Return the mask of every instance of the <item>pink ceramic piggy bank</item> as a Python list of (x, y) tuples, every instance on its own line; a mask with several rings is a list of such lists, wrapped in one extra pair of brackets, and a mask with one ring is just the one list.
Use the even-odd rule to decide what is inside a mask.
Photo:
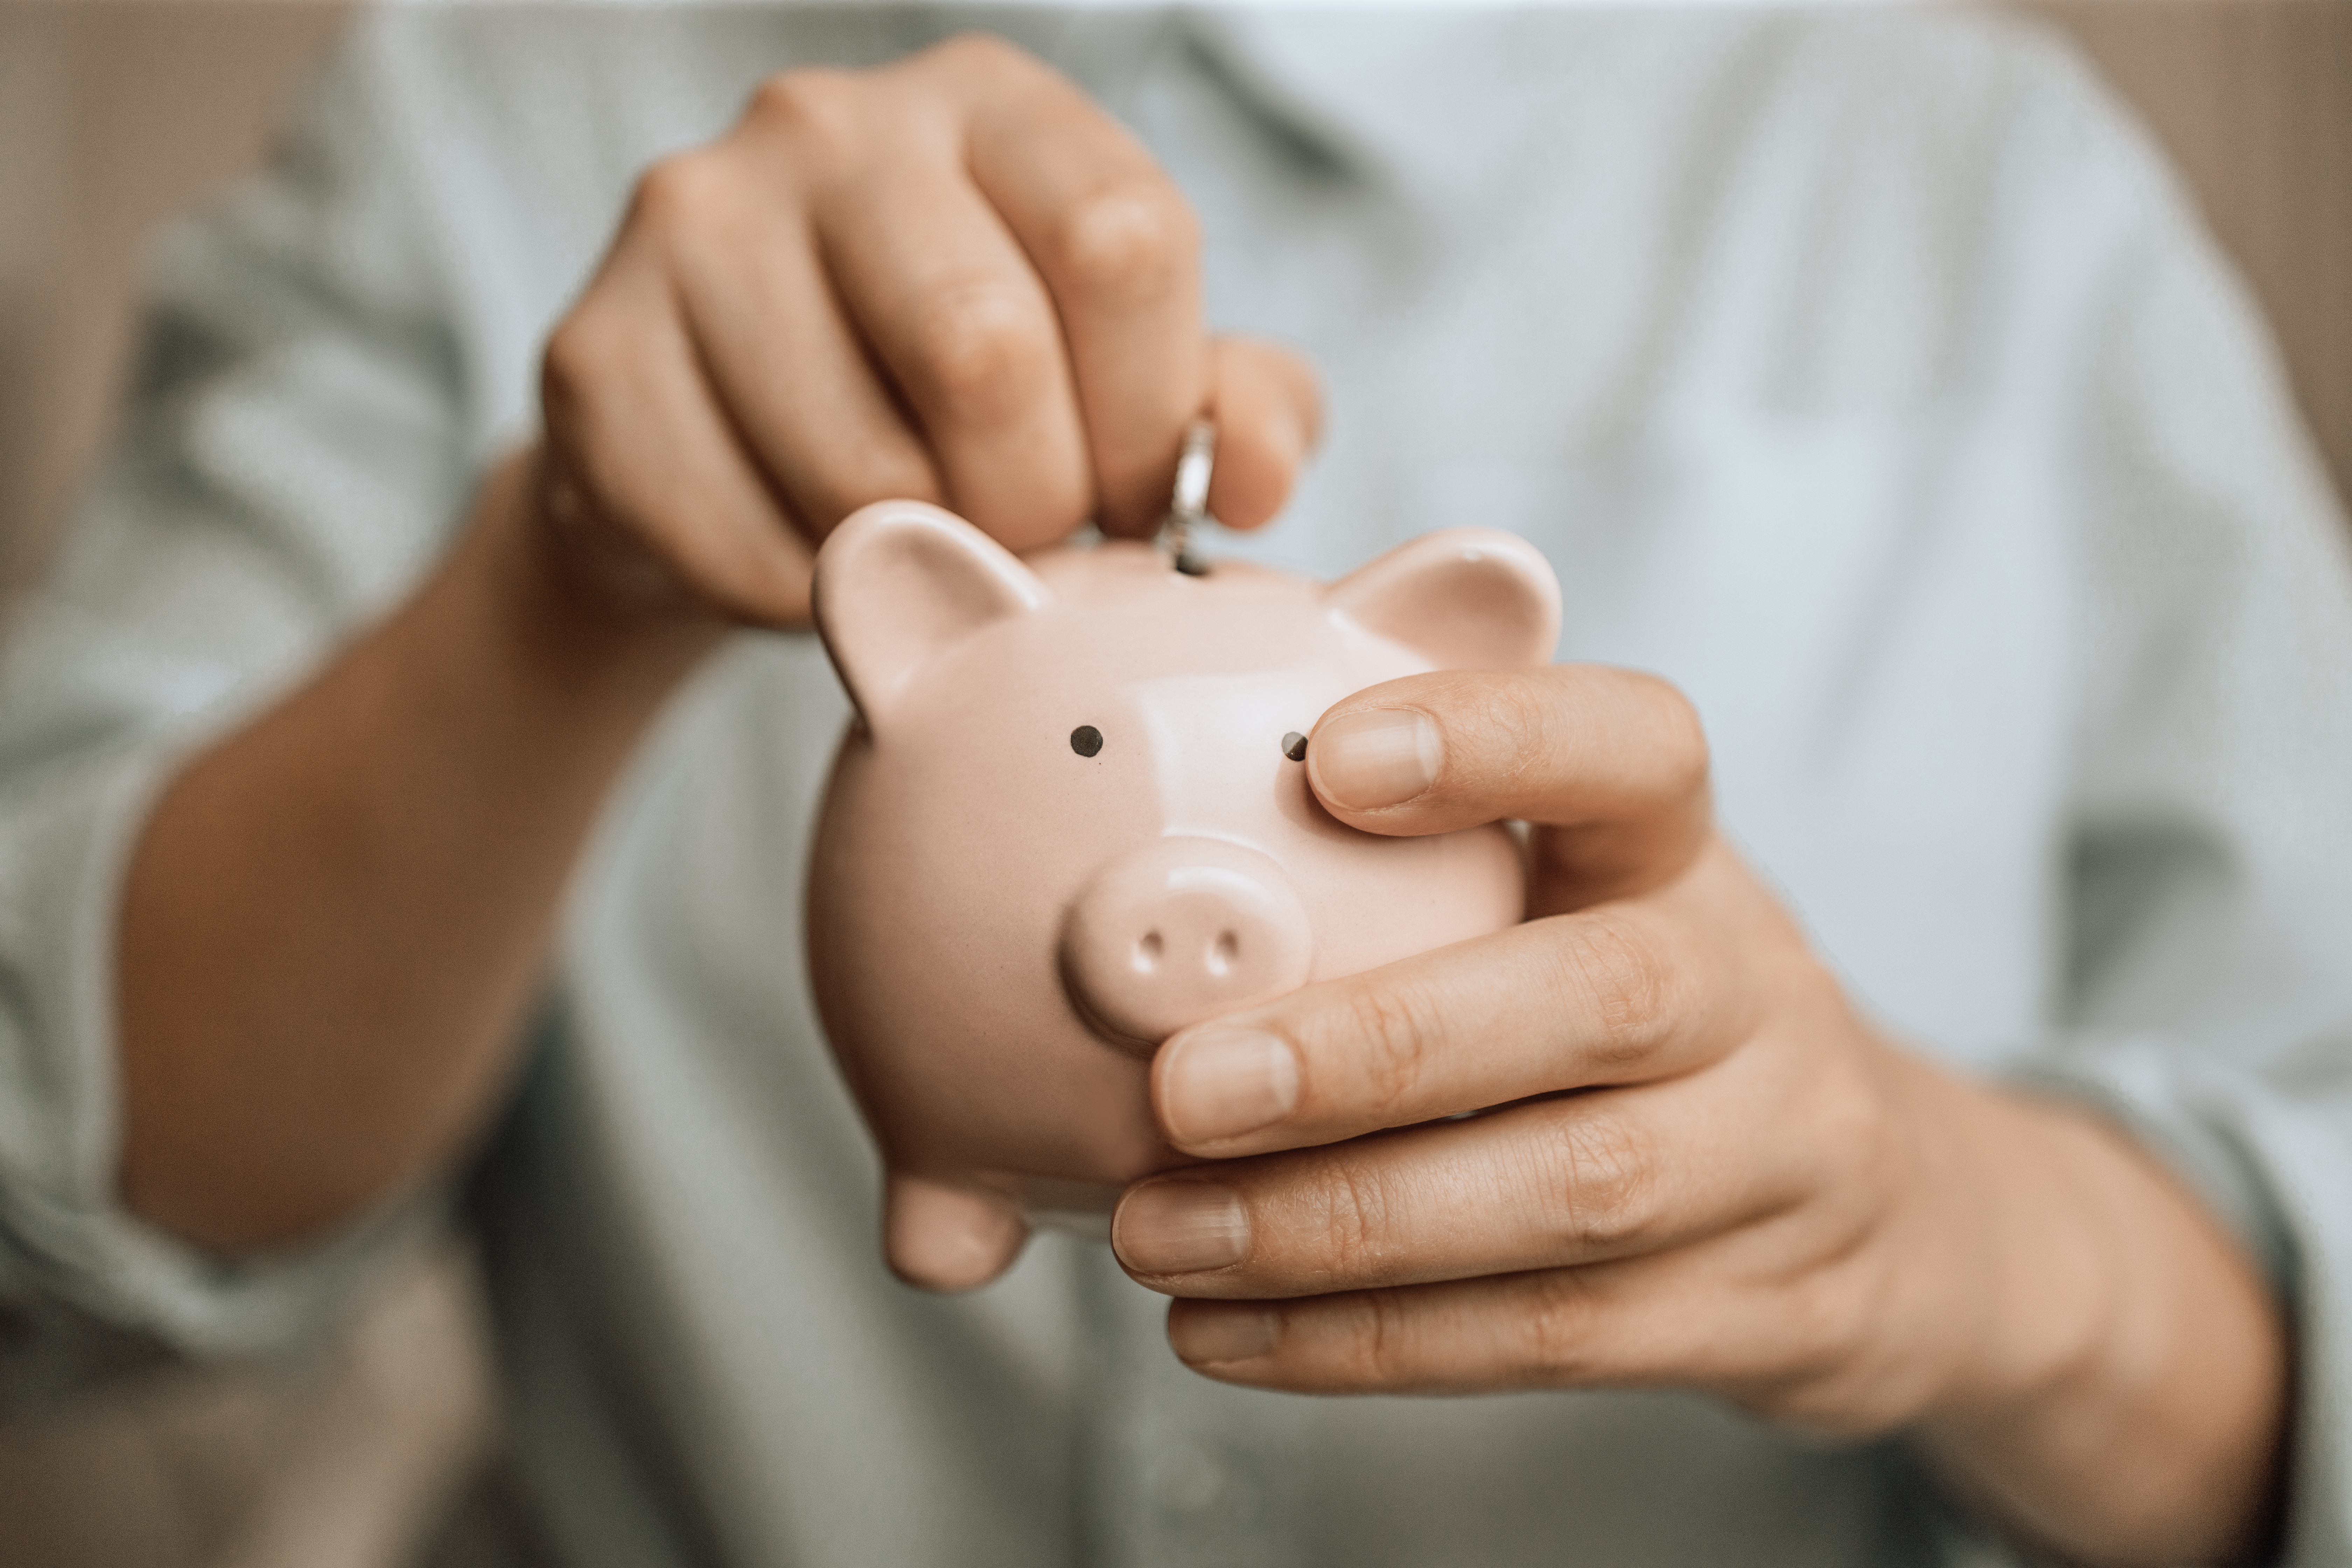
[(902, 1278), (934, 1289), (971, 1288), (1009, 1266), (1034, 1220), (1100, 1226), (1121, 1184), (1185, 1160), (1160, 1138), (1147, 1100), (1148, 1058), (1179, 1028), (1433, 947), (1504, 928), (1522, 916), (1523, 874), (1514, 840), (1499, 826), (1423, 839), (1367, 835), (1332, 819), (1307, 788), (1297, 735), (1342, 697), (1377, 682), (1433, 668), (1521, 667), (1548, 660), (1558, 633), (1558, 586), (1542, 557), (1516, 537), (1474, 529), (1434, 533), (1401, 547), (1330, 586), (1232, 561), (1189, 577), (1142, 543), (1049, 549), (1018, 559), (960, 518), (917, 502), (866, 508), (832, 534), (815, 563), (815, 618), (857, 713), (836, 760), (813, 854), (807, 927), (815, 996), (835, 1055), (878, 1141), (887, 1170), (886, 1254)]

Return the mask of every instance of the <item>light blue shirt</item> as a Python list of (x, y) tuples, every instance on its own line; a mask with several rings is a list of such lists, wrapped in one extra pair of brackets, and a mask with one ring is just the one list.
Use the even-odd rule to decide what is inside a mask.
[[(1695, 698), (1715, 745), (1722, 813), (1868, 1009), (1920, 1050), (2088, 1099), (2138, 1132), (2221, 1213), (2294, 1306), (2300, 1383), (2290, 1562), (2352, 1563), (2352, 595), (2338, 514), (2246, 297), (2137, 133), (2061, 50), (2011, 23), (1961, 15), (1025, 13), (993, 17), (1132, 123), (1200, 207), (1213, 321), (1303, 343), (1327, 375), (1329, 443), (1282, 524), (1230, 550), (1330, 575), (1435, 525), (1507, 526), (1546, 551), (1567, 593), (1561, 655), (1658, 669)], [(560, 1560), (583, 1564), (1811, 1564), (2003, 1563), (2007, 1552), (1937, 1496), (1899, 1442), (1824, 1447), (1687, 1394), (1598, 1392), (1454, 1400), (1305, 1400), (1231, 1389), (1184, 1373), (1160, 1342), (1161, 1306), (1085, 1243), (1045, 1237), (999, 1286), (951, 1300), (908, 1291), (877, 1261), (876, 1163), (809, 1012), (798, 929), (803, 837), (844, 703), (811, 638), (745, 635), (676, 701), (614, 802), (578, 879), (524, 1084), (473, 1181), (524, 1492)], [(68, 1392), (142, 1344), (218, 1356), (300, 1344), (368, 1270), (446, 1220), (446, 1189), (395, 1206), (305, 1255), (231, 1268), (144, 1229), (116, 1206), (111, 931), (131, 837), (174, 761), (283, 689), (429, 570), (488, 459), (531, 429), (537, 345), (592, 267), (639, 167), (723, 128), (757, 79), (792, 63), (880, 61), (977, 14), (719, 10), (396, 12), (362, 24), (270, 175), (165, 247), (128, 424), (0, 672), (0, 1291), (2, 1387)]]

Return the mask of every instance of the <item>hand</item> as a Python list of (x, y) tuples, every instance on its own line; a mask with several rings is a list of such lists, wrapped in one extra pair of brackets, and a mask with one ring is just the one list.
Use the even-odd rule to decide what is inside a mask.
[(727, 136), (650, 170), (600, 271), (551, 338), (544, 363), (541, 508), (567, 563), (614, 600), (775, 626), (804, 623), (811, 547), (849, 511), (877, 499), (916, 498), (946, 504), (1015, 550), (1050, 543), (1095, 516), (1112, 532), (1142, 534), (1164, 513), (1184, 426), (1213, 408), (1222, 436), (1211, 509), (1230, 526), (1256, 527), (1278, 510), (1317, 429), (1317, 389), (1305, 364), (1270, 345), (1206, 336), (1201, 320), (1195, 219), (1182, 196), (1133, 139), (1066, 81), (1007, 45), (973, 36), (866, 73), (798, 70), (768, 80)]
[(1114, 1216), (1118, 1255), (1139, 1281), (1177, 1296), (1168, 1331), (1179, 1356), (1213, 1377), (1272, 1388), (1321, 1392), (1453, 1392), (1564, 1386), (1675, 1386), (1713, 1392), (1768, 1418), (1836, 1435), (1912, 1430), (1957, 1480), (2025, 1532), (2097, 1560), (2217, 1558), (2247, 1543), (2263, 1521), (2284, 1395), (2278, 1316), (2244, 1261), (2203, 1213), (2116, 1135), (2085, 1119), (1968, 1082), (1895, 1047), (1859, 1016), (1785, 912), (1712, 826), (1705, 742), (1687, 703), (1652, 678), (1566, 666), (1537, 672), (1427, 675), (1371, 688), (1327, 712), (1308, 741), (1309, 780), (1335, 816), (1372, 833), (1428, 834), (1508, 817), (1532, 823), (1530, 920), (1517, 928), (1304, 992), (1172, 1037), (1153, 1062), (1154, 1107), (1171, 1143), (1213, 1162), (1138, 1183)]

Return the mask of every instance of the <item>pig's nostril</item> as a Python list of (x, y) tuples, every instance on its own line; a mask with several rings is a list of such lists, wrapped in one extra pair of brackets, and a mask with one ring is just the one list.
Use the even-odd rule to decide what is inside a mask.
[(1257, 849), (1224, 841), (1172, 835), (1134, 849), (1104, 868), (1073, 901), (1066, 920), (1058, 956), (1062, 977), (1078, 1014), (1110, 1043), (1146, 1050), (1185, 1026), (1269, 999), (1303, 984), (1312, 970), (1312, 935), (1305, 910), (1280, 868)]

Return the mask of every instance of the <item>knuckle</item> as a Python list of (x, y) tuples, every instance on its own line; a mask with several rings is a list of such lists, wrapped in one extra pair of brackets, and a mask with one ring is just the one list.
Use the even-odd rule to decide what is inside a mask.
[(1607, 910), (1596, 910), (1576, 923), (1568, 956), (1596, 1030), (1593, 1055), (1603, 1069), (1635, 1070), (1654, 1053), (1675, 1014), (1676, 986), (1654, 937), (1632, 921)]
[(1049, 327), (1033, 303), (1019, 290), (992, 281), (952, 287), (935, 292), (921, 310), (914, 332), (915, 356), (934, 396), (964, 420), (991, 425), (1013, 416), (1043, 394), (1049, 382), (1057, 350)]
[(1654, 1233), (1658, 1224), (1656, 1152), (1650, 1137), (1624, 1117), (1612, 1113), (1572, 1115), (1559, 1131), (1556, 1155), (1558, 1163), (1559, 1229), (1570, 1248), (1586, 1257), (1614, 1256), (1635, 1250)]
[(1379, 1268), (1386, 1250), (1383, 1244), (1389, 1208), (1387, 1195), (1377, 1177), (1350, 1162), (1339, 1162), (1328, 1173), (1323, 1191), (1322, 1211), (1318, 1215), (1326, 1266), (1337, 1279), (1359, 1279)]
[(730, 210), (730, 175), (719, 159), (708, 148), (671, 155), (650, 165), (638, 179), (631, 204), (631, 221), (664, 233), (697, 228)]
[(1526, 1373), (1544, 1381), (1576, 1381), (1591, 1362), (1594, 1302), (1591, 1289), (1581, 1275), (1571, 1269), (1561, 1269), (1527, 1278), (1527, 1297), (1516, 1317), (1517, 1359)]
[(1789, 1368), (1805, 1384), (1827, 1382), (1853, 1363), (1855, 1347), (1863, 1340), (1865, 1324), (1874, 1314), (1875, 1292), (1861, 1289), (1842, 1271), (1808, 1278), (1790, 1288), (1789, 1322), (1794, 1331)]
[(1859, 1375), (1864, 1358), (1861, 1352), (1878, 1308), (1877, 1293), (1860, 1287), (1841, 1270), (1792, 1284), (1784, 1293), (1781, 1343), (1775, 1365), (1759, 1393), (1771, 1415), (1816, 1426), (1835, 1426), (1858, 1418), (1869, 1422), (1862, 1408), (1876, 1402), (1861, 1384), (1871, 1380)]
[(1452, 740), (1466, 740), (1471, 755), (1490, 755), (1496, 762), (1474, 766), (1449, 765), (1437, 786), (1453, 797), (1477, 795), (1494, 787), (1496, 773), (1514, 778), (1527, 773), (1540, 759), (1559, 752), (1559, 703), (1551, 680), (1517, 672), (1458, 671), (1435, 673), (1426, 678), (1427, 709)]
[(1354, 1385), (1371, 1387), (1391, 1386), (1410, 1381), (1412, 1372), (1408, 1297), (1395, 1290), (1366, 1290), (1349, 1299), (1350, 1321), (1341, 1357), (1345, 1377)]
[(628, 420), (632, 370), (638, 351), (635, 323), (626, 311), (591, 300), (558, 323), (542, 347), (539, 369), (540, 415), (550, 441), (570, 452), (584, 468), (603, 468), (612, 461), (613, 431)]
[(1001, 37), (984, 31), (968, 31), (948, 37), (924, 52), (923, 58), (954, 71), (985, 74), (1000, 74), (1010, 71), (1025, 71), (1036, 67), (1034, 58)]
[(1879, 1327), (1893, 1312), (1898, 1282), (1866, 1242), (1866, 1228), (1838, 1226), (1826, 1235), (1790, 1232), (1785, 1250), (1790, 1256), (1759, 1298), (1759, 1316), (1771, 1330), (1749, 1350), (1751, 1397), (1759, 1407), (1813, 1422), (1840, 1407), (1852, 1407), (1869, 1384), (1885, 1380), (1890, 1369), (1871, 1352)]
[(818, 68), (798, 68), (769, 76), (753, 90), (745, 119), (797, 138), (821, 145), (838, 145), (847, 141), (861, 97), (859, 81), (849, 73)]
[(566, 316), (551, 333), (541, 356), (541, 386), (543, 416), (552, 421), (572, 417), (599, 382), (610, 353), (599, 321), (593, 310), (582, 308)]
[(1075, 291), (1130, 304), (1163, 299), (1181, 282), (1186, 260), (1197, 247), (1197, 225), (1188, 203), (1172, 187), (1159, 180), (1132, 176), (1104, 186), (1071, 205), (1055, 225), (1047, 241), (1047, 269)]
[(1348, 1070), (1373, 1112), (1384, 1118), (1393, 1113), (1415, 1116), (1429, 1061), (1430, 1044), (1441, 1026), (1433, 1009), (1417, 992), (1395, 986), (1367, 984), (1350, 988), (1342, 1017), (1347, 1033)]
[(1510, 676), (1486, 677), (1469, 686), (1484, 707), (1486, 721), (1507, 737), (1535, 737), (1538, 744), (1548, 743), (1550, 732), (1558, 728), (1559, 699), (1549, 682)]

